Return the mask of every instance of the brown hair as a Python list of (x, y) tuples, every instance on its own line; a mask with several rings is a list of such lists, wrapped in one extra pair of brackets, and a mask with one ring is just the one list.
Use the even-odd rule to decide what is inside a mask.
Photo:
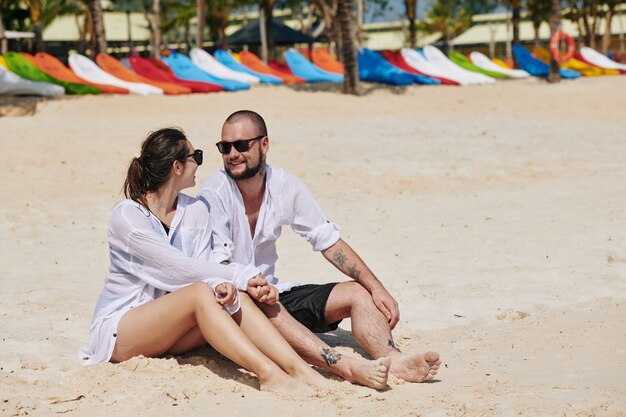
[(140, 157), (132, 158), (123, 187), (125, 196), (146, 206), (145, 195), (149, 192), (155, 191), (169, 179), (173, 161), (185, 162), (188, 152), (187, 139), (182, 129), (171, 127), (151, 132), (142, 144)]
[(233, 124), (238, 122), (242, 120), (247, 120), (251, 122), (254, 126), (257, 131), (257, 134), (267, 136), (267, 130), (265, 122), (263, 118), (257, 113), (253, 111), (249, 110), (240, 110), (233, 113), (225, 120), (224, 125), (229, 124)]

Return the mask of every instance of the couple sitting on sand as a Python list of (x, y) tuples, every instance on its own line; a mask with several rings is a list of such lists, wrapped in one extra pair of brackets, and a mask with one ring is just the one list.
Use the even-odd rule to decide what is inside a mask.
[[(142, 145), (140, 156), (131, 162), (124, 186), (126, 199), (115, 207), (109, 225), (110, 270), (94, 312), (89, 347), (79, 353), (86, 364), (124, 361), (138, 355), (151, 356), (182, 353), (208, 343), (225, 356), (257, 375), (261, 389), (282, 392), (308, 392), (310, 386), (325, 388), (330, 383), (308, 364), (324, 368), (353, 383), (379, 389), (386, 387), (389, 373), (410, 383), (433, 379), (440, 365), (438, 353), (401, 353), (394, 343), (391, 332), (399, 321), (398, 304), (352, 248), (340, 238), (339, 226), (326, 219), (311, 193), (297, 177), (265, 163), (270, 143), (265, 123), (261, 116), (251, 111), (237, 111), (225, 121), (217, 147), (225, 166), (206, 180), (197, 199), (182, 194), (181, 190), (195, 185), (195, 173), (203, 158), (202, 150), (195, 150), (182, 131), (170, 127), (151, 133)], [(333, 265), (352, 280), (346, 282), (310, 286), (281, 282), (274, 276), (276, 243), (284, 224), (303, 237)], [(375, 359), (369, 360), (342, 355), (313, 334), (336, 329), (341, 320), (350, 317), (354, 339)]]

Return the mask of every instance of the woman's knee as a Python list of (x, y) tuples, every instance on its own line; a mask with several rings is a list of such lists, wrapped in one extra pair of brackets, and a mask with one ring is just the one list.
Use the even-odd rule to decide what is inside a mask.
[(196, 306), (203, 305), (207, 303), (217, 304), (216, 300), (215, 295), (212, 288), (207, 284), (203, 282), (197, 282), (190, 285), (186, 288), (191, 294), (194, 302)]

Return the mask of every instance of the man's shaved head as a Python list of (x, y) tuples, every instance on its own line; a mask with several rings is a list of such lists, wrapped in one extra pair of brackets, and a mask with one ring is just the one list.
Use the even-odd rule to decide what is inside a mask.
[(229, 124), (234, 124), (243, 121), (250, 121), (253, 125), (257, 131), (257, 134), (265, 136), (267, 135), (267, 130), (266, 125), (263, 118), (257, 113), (253, 111), (249, 110), (240, 110), (233, 113), (228, 117), (224, 123), (224, 125)]

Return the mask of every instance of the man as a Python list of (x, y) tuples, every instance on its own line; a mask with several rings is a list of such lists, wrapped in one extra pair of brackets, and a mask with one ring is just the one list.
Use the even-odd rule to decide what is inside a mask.
[[(205, 181), (199, 195), (209, 206), (213, 231), (213, 255), (218, 262), (252, 263), (261, 269), (266, 279), (256, 278), (238, 287), (249, 293), (285, 338), (308, 363), (333, 371), (350, 382), (381, 389), (386, 385), (388, 372), (406, 381), (417, 382), (433, 379), (440, 365), (439, 355), (434, 352), (403, 354), (395, 345), (391, 332), (399, 321), (398, 304), (352, 248), (340, 238), (339, 226), (326, 219), (312, 195), (299, 179), (281, 169), (273, 168), (265, 162), (270, 142), (264, 120), (255, 112), (243, 110), (231, 114), (223, 125), (218, 150), (222, 155), (224, 166)], [(333, 265), (353, 280), (345, 282), (316, 285), (301, 285), (281, 282), (273, 275), (277, 258), (275, 242), (280, 235), (282, 225), (290, 225), (295, 232), (302, 236)], [(371, 361), (341, 355), (314, 334), (336, 329), (341, 320), (349, 317), (352, 321), (352, 332), (355, 339), (375, 360)]]

